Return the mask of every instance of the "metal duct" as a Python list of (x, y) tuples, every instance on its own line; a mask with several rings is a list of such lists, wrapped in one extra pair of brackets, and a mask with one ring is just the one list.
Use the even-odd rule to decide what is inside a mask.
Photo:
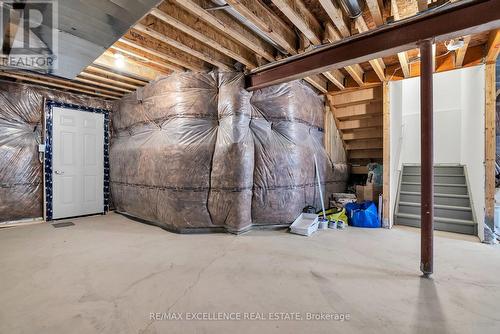
[[(219, 7), (224, 7), (223, 9), (230, 15), (256, 34), (261, 38), (278, 50), (282, 55), (287, 55), (289, 53), (271, 39), (262, 31), (258, 27), (248, 20), (232, 7), (224, 0), (210, 0)], [(204, 10), (209, 10), (208, 8)]]
[(359, 0), (337, 0), (338, 3), (346, 14), (352, 19), (354, 19), (362, 15), (363, 4), (364, 3)]

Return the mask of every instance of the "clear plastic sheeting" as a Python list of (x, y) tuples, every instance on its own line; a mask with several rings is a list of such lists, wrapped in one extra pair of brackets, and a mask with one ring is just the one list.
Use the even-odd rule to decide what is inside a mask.
[(4, 82), (0, 84), (0, 222), (13, 221), (25, 219), (38, 218), (43, 216), (43, 189), (42, 164), (39, 159), (38, 145), (42, 143), (42, 114), (44, 98), (55, 101), (102, 108), (111, 109), (113, 105), (105, 101), (52, 90), (25, 85)]
[(119, 211), (160, 225), (168, 229), (179, 230), (187, 228), (214, 227), (207, 208), (213, 155), (217, 136), (217, 100), (218, 94), (217, 79), (214, 74), (192, 73), (165, 77), (144, 88), (141, 93), (143, 100), (137, 100), (137, 93), (121, 101), (112, 121), (115, 131), (110, 152), (111, 187), (115, 208)]
[(323, 124), (324, 102), (312, 89), (298, 81), (260, 90), (252, 93), (245, 90), (243, 73), (183, 73), (165, 77), (148, 85), (140, 92), (122, 99), (113, 118), (115, 133), (111, 149), (111, 186), (115, 207), (119, 211), (171, 230), (183, 232), (190, 230), (215, 228), (237, 233), (247, 230), (254, 225), (291, 224), (306, 205), (320, 206), (320, 196), (315, 178), (314, 155), (318, 158), (326, 200), (330, 193), (344, 191), (348, 167), (344, 164), (332, 164), (323, 147)]

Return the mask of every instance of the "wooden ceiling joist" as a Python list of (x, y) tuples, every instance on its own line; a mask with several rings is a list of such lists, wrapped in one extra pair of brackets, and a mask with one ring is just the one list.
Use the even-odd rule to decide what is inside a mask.
[(97, 59), (94, 63), (98, 65), (109, 69), (114, 71), (118, 71), (121, 73), (125, 73), (140, 79), (150, 81), (156, 79), (159, 75), (163, 74), (167, 74), (170, 72), (164, 71), (156, 70), (134, 61), (126, 57), (124, 59), (123, 67), (117, 70), (116, 61), (114, 55), (111, 51), (107, 51)]
[(332, 71), (324, 72), (323, 74), (326, 78), (332, 82), (336, 87), (342, 90), (343, 89), (345, 89), (344, 80), (345, 82), (345, 76), (338, 70), (330, 70)]
[(239, 44), (199, 18), (169, 0), (167, 0), (158, 6), (158, 9), (153, 9), (150, 14), (201, 42), (213, 48), (244, 65), (250, 69), (257, 67), (257, 60), (254, 52)]
[(247, 77), (247, 89), (254, 90), (292, 80), (353, 64), (358, 64), (375, 58), (391, 57), (396, 53), (417, 48), (419, 41), (433, 39), (438, 43), (469, 34), (480, 34), (484, 32), (499, 28), (500, 16), (498, 9), (500, 0), (485, 0), (481, 1), (460, 1), (428, 11), (415, 17), (398, 21), (382, 29), (377, 29), (368, 33), (355, 35), (342, 43), (335, 43), (297, 56), (292, 59), (252, 71)]
[(123, 73), (119, 73), (115, 72), (111, 69), (108, 69), (94, 64), (87, 67), (86, 72), (90, 71), (91, 72), (96, 73), (100, 75), (107, 76), (111, 76), (117, 79), (118, 81), (128, 83), (132, 85), (138, 86), (142, 86), (147, 85), (148, 81), (144, 79), (139, 79), (131, 77)]
[[(364, 86), (364, 77), (363, 79), (364, 72), (360, 65), (356, 64), (351, 66), (344, 67), (344, 69), (353, 79), (359, 86)], [(337, 31), (329, 21), (325, 26), (324, 41), (328, 43), (333, 43), (338, 41), (342, 39), (342, 38)]]
[(500, 50), (500, 29), (496, 29), (496, 30), (490, 32), (486, 49), (486, 57), (485, 59), (486, 63), (492, 63), (496, 62), (496, 60), (499, 54)]
[(86, 71), (80, 73), (79, 76), (85, 78), (91, 79), (94, 81), (99, 82), (108, 83), (118, 88), (134, 90), (142, 86), (138, 85), (134, 85), (113, 79), (108, 76), (103, 74), (99, 75), (87, 72), (86, 73), (87, 69)]
[[(369, 61), (370, 64), (377, 75), (382, 82), (385, 81), (385, 65), (382, 59), (380, 58), (377, 58)], [(366, 22), (362, 16), (360, 16), (356, 19), (355, 23), (357, 28), (360, 33), (363, 33), (369, 31), (369, 29), (366, 23)]]
[(350, 29), (348, 24), (347, 24), (341, 9), (332, 2), (332, 0), (319, 0), (319, 2), (337, 28), (341, 35), (341, 36), (345, 38), (351, 35)]
[[(408, 56), (407, 52), (400, 52), (396, 55), (398, 55), (398, 59), (400, 63), (401, 69), (405, 78), (406, 78), (410, 77), (410, 70), (408, 60)], [(391, 11), (393, 16), (395, 20), (399, 20), (403, 18), (400, 14), (399, 5), (401, 4), (396, 0), (391, 0)], [(412, 15), (417, 14), (413, 11), (412, 11), (407, 15)], [(376, 2), (378, 1), (376, 0), (372, 0)]]
[(464, 59), (466, 54), (471, 37), (470, 35), (463, 37), (464, 43), (464, 44), (462, 47), (455, 51), (455, 66), (458, 68), (463, 66)]
[(271, 0), (274, 4), (314, 45), (321, 45), (321, 37), (323, 34), (323, 30), (319, 22), (307, 8), (301, 0)]
[[(308, 41), (314, 45), (322, 45), (322, 37), (324, 33), (321, 25), (311, 12), (307, 9), (302, 0), (271, 0), (285, 16), (292, 22)], [(322, 74), (339, 89), (344, 89), (344, 75), (337, 69), (325, 72)]]
[(123, 94), (118, 93), (114, 92), (110, 92), (106, 90), (102, 90), (68, 81), (40, 75), (27, 74), (23, 72), (14, 73), (1, 71), (0, 73), (0, 77), (6, 77), (30, 83), (33, 83), (48, 87), (58, 88), (80, 93), (112, 99), (119, 99)]
[(283, 49), (292, 55), (297, 53), (296, 50), (297, 37), (294, 31), (289, 28), (285, 23), (260, 0), (226, 0), (226, 2), (240, 14), (252, 23)]
[[(464, 56), (462, 67), (466, 67), (478, 65), (484, 62), (484, 45), (477, 45), (472, 47), (468, 47), (466, 54)], [(436, 73), (452, 70), (457, 68), (454, 53), (449, 53), (448, 55), (437, 57), (436, 68)], [(397, 65), (392, 65), (385, 71), (390, 74), (390, 80), (400, 80), (406, 78), (401, 71), (401, 67)], [(420, 61), (416, 61), (411, 63), (409, 77), (415, 77), (420, 75)], [(374, 72), (370, 71), (365, 73), (365, 80), (367, 84), (378, 83), (378, 78)], [(350, 88), (355, 87), (350, 82), (346, 82), (346, 88)]]
[(273, 47), (254, 34), (251, 30), (244, 26), (232, 16), (223, 10), (209, 11), (205, 9), (214, 5), (210, 0), (173, 0), (180, 6), (181, 6), (209, 24), (227, 36), (231, 37), (268, 61), (274, 61), (276, 52)]
[[(379, 2), (379, 0), (366, 0), (366, 2), (367, 6), (372, 18), (375, 25), (378, 26), (384, 24), (383, 16), (381, 8)], [(383, 1), (382, 3), (381, 1), (382, 5), (383, 7)]]
[(216, 67), (223, 70), (231, 70), (233, 67), (233, 60), (230, 58), (206, 46), (202, 43), (194, 39), (188, 35), (176, 29), (156, 18), (149, 15), (143, 22), (145, 24), (138, 24), (133, 28), (140, 32), (176, 48), (215, 66)]
[(305, 78), (304, 80), (317, 89), (322, 93), (325, 93), (325, 95), (328, 91), (327, 83), (324, 77), (323, 77), (319, 75), (313, 75), (315, 76), (310, 76)]
[(75, 81), (86, 83), (92, 85), (110, 89), (127, 93), (133, 92), (134, 90), (133, 89), (123, 88), (116, 85), (107, 84), (97, 80), (92, 80), (84, 78), (81, 74), (75, 78)]
[[(297, 35), (286, 23), (259, 0), (227, 0), (225, 1), (242, 16), (244, 17), (261, 30), (270, 39), (293, 56), (298, 53), (296, 48), (297, 44)], [(321, 75), (314, 75), (303, 79), (321, 92), (324, 93), (328, 92), (326, 81)]]
[(407, 52), (399, 52), (397, 56), (403, 73), (405, 78), (411, 77), (410, 76), (410, 67), (409, 63), (408, 56)]
[(208, 69), (207, 64), (202, 60), (189, 54), (148, 36), (140, 33), (132, 29), (118, 41), (131, 46), (148, 54), (149, 54), (193, 71), (203, 71)]
[(127, 44), (123, 44), (118, 41), (110, 48), (113, 50), (118, 52), (132, 57), (137, 59), (141, 62), (148, 63), (152, 64), (161, 68), (164, 68), (170, 71), (184, 72), (184, 68), (180, 66), (176, 65), (162, 59), (158, 59), (153, 55), (144, 56), (141, 50), (137, 50)]

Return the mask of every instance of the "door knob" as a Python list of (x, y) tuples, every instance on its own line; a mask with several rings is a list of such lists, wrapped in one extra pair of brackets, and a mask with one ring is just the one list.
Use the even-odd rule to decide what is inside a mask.
[(57, 175), (62, 175), (65, 173), (62, 171), (55, 170), (54, 173)]

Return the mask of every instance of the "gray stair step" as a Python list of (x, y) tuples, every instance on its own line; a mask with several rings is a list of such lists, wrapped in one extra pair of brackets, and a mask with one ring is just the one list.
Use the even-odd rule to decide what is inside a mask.
[[(437, 174), (449, 174), (460, 175), (464, 175), (464, 171), (463, 166), (434, 166), (434, 172)], [(409, 173), (420, 174), (421, 172), (421, 166), (411, 166), (405, 165), (407, 166), (403, 166), (403, 173)]]
[[(446, 174), (435, 174), (434, 176), (434, 180), (436, 183), (443, 184), (461, 184), (465, 185), (466, 184), (466, 180), (464, 175)], [(403, 173), (402, 180), (402, 182), (421, 182), (421, 176), (420, 174), (408, 173)]]
[[(446, 231), (465, 234), (473, 235), (477, 235), (477, 225), (473, 221), (454, 219), (435, 217), (434, 220), (434, 229), (437, 230)], [(402, 225), (416, 227), (421, 227), (421, 222), (420, 215), (411, 214), (397, 213), (396, 216), (395, 223), (398, 225)]]
[[(435, 193), (447, 194), (464, 195), (468, 195), (468, 192), (466, 184), (448, 184), (434, 183), (434, 189)], [(401, 182), (401, 192), (421, 192), (421, 187), (420, 182)]]
[[(452, 206), (444, 205), (440, 205), (434, 204), (434, 216), (441, 218), (446, 218), (462, 220), (467, 221), (473, 221), (472, 209), (469, 207)], [(398, 213), (402, 213), (409, 214), (419, 215), (421, 211), (421, 207), (420, 203), (403, 202), (399, 201)]]
[[(442, 205), (454, 206), (469, 207), (471, 206), (469, 196), (465, 195), (447, 194), (435, 193), (434, 196), (435, 204)], [(421, 199), (421, 195), (420, 192), (409, 192), (401, 191), (399, 200), (402, 202), (407, 202), (420, 203)]]

